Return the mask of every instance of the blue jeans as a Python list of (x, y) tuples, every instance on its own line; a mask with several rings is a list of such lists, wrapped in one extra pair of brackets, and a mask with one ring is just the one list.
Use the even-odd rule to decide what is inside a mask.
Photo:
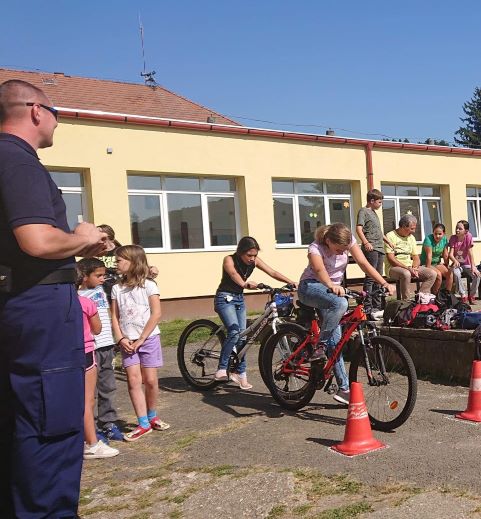
[[(222, 346), (218, 369), (227, 369), (230, 356), (235, 346), (237, 346), (237, 352), (243, 347), (239, 344), (238, 345), (240, 333), (246, 329), (246, 309), (243, 294), (239, 294), (227, 292), (217, 292), (214, 301), (214, 309), (218, 314), (227, 331), (226, 338)], [(245, 373), (246, 369), (246, 359), (245, 356), (239, 365), (238, 370), (240, 374)]]
[[(326, 345), (327, 356), (331, 356), (341, 337), (342, 333), (339, 323), (342, 317), (346, 312), (348, 308), (348, 303), (346, 298), (337, 296), (327, 292), (328, 288), (323, 284), (316, 280), (312, 279), (308, 279), (300, 282), (298, 289), (298, 298), (304, 304), (319, 309), (322, 319), (320, 330), (320, 342)], [(345, 368), (344, 362), (341, 354), (335, 363), (333, 369), (336, 380), (340, 389), (345, 391), (349, 389), (349, 380)]]

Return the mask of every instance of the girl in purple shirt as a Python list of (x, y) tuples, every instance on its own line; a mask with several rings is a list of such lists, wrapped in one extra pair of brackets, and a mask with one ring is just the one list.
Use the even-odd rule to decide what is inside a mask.
[[(468, 302), (472, 305), (476, 299), (480, 278), (480, 274), (475, 265), (472, 249), (473, 247), (473, 239), (472, 235), (469, 231), (469, 223), (465, 220), (459, 220), (456, 225), (456, 234), (451, 236), (448, 243), (449, 249), (449, 258), (452, 263), (451, 267), (453, 274), (457, 291), (460, 295), (463, 302)], [(467, 295), (462, 279), (463, 272), (470, 281), (470, 293)]]
[[(348, 308), (347, 299), (343, 297), (345, 292), (341, 284), (348, 262), (348, 251), (363, 271), (383, 287), (387, 288), (390, 294), (394, 294), (394, 287), (388, 284), (385, 280), (369, 263), (353, 237), (350, 229), (342, 223), (336, 223), (320, 227), (315, 232), (315, 241), (309, 246), (308, 253), (309, 264), (302, 274), (298, 289), (298, 296), (300, 301), (305, 304), (319, 309), (322, 316), (320, 343), (310, 360), (315, 361), (325, 360), (325, 349), (330, 356), (341, 338), (340, 320)], [(334, 372), (339, 389), (334, 396), (335, 400), (345, 404), (349, 404), (349, 382), (341, 355), (334, 366)]]

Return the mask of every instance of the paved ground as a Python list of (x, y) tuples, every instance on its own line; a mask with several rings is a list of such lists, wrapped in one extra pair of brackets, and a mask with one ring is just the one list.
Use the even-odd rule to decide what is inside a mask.
[[(284, 413), (272, 400), (255, 369), (255, 351), (250, 362), (254, 390), (245, 393), (234, 386), (225, 385), (214, 391), (205, 393), (193, 392), (186, 386), (177, 369), (174, 349), (164, 349), (166, 365), (160, 372), (161, 399), (160, 416), (173, 426), (165, 433), (155, 432), (136, 443), (120, 444), (121, 455), (110, 460), (91, 460), (85, 463), (80, 514), (84, 518), (146, 519), (150, 518), (223, 519), (227, 516), (251, 518), (305, 518), (332, 519), (358, 517), (379, 518), (421, 517), (425, 519), (481, 517), (481, 485), (479, 457), (481, 430), (477, 425), (455, 421), (452, 415), (466, 407), (468, 390), (462, 387), (436, 385), (426, 381), (420, 382), (416, 407), (410, 420), (394, 433), (373, 433), (380, 440), (388, 444), (390, 448), (353, 458), (347, 458), (333, 453), (328, 447), (343, 439), (347, 407), (336, 404), (326, 393), (317, 394), (311, 405), (296, 414)], [(126, 429), (132, 426), (135, 418), (128, 398), (124, 375), (118, 373), (118, 408)]]

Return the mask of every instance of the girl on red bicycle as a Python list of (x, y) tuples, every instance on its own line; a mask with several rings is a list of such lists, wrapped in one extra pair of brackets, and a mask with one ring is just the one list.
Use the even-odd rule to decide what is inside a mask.
[[(314, 234), (314, 240), (308, 248), (308, 254), (309, 264), (302, 274), (298, 289), (299, 300), (304, 304), (319, 309), (322, 319), (320, 327), (320, 343), (310, 359), (311, 361), (321, 361), (326, 360), (326, 352), (329, 357), (340, 339), (342, 334), (339, 322), (348, 308), (348, 304), (343, 287), (341, 285), (348, 262), (348, 252), (364, 272), (392, 294), (394, 293), (394, 287), (388, 284), (385, 280), (369, 263), (352, 235), (351, 231), (344, 223), (335, 223), (317, 228)], [(341, 354), (334, 366), (334, 372), (339, 390), (334, 396), (335, 400), (345, 404), (349, 404), (349, 381)]]

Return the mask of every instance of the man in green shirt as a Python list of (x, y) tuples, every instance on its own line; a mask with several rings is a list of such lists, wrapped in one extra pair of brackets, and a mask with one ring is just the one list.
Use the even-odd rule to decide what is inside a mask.
[(402, 300), (408, 299), (410, 295), (409, 287), (412, 279), (416, 279), (421, 281), (420, 291), (426, 293), (430, 293), (437, 276), (436, 272), (432, 269), (420, 265), (420, 258), (417, 252), (417, 245), (414, 235), (417, 225), (417, 218), (411, 214), (406, 214), (400, 219), (398, 228), (388, 233), (386, 237), (392, 245), (385, 244), (386, 259), (385, 262), (385, 274), (392, 279), (400, 281), (401, 295)]

